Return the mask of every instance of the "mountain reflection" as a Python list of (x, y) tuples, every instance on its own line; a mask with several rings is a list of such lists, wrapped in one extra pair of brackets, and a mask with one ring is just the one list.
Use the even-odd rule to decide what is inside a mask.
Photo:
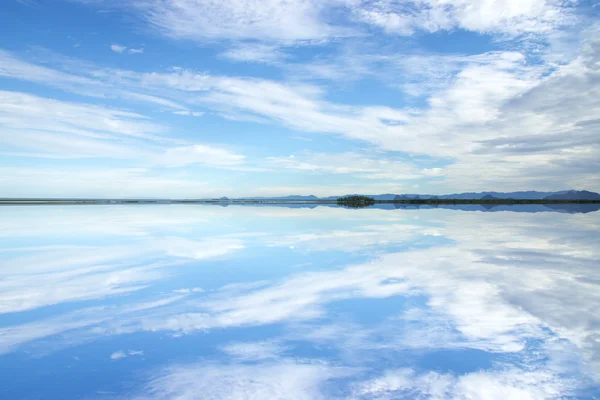
[(1, 398), (250, 398), (315, 399), (462, 398), (466, 399), (559, 398), (592, 398), (600, 389), (600, 213), (570, 210), (506, 212), (461, 212), (443, 207), (387, 210), (374, 208), (354, 210), (332, 207), (155, 206), (39, 207), (0, 207), (0, 258), (0, 365), (11, 367), (11, 376), (0, 390)]

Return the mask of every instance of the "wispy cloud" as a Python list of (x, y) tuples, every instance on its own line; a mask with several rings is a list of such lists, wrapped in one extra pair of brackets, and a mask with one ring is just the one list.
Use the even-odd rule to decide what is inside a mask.
[(129, 48), (126, 46), (117, 44), (113, 44), (109, 47), (113, 52), (121, 54), (125, 53), (125, 52), (129, 54), (140, 54), (144, 52), (144, 49), (142, 48), (137, 49), (133, 48)]
[(129, 188), (159, 188), (161, 183), (183, 187), (193, 181), (178, 178), (173, 180), (158, 178), (151, 178), (146, 175), (149, 168), (165, 166), (178, 167), (194, 164), (212, 168), (242, 168), (246, 157), (215, 145), (188, 143), (167, 138), (167, 127), (152, 122), (148, 117), (136, 113), (89, 104), (60, 101), (17, 92), (0, 92), (0, 120), (3, 126), (0, 130), (0, 142), (3, 146), (1, 154), (33, 158), (62, 159), (81, 159), (88, 158), (124, 160), (135, 163), (135, 167), (116, 169), (89, 169), (69, 172), (61, 169), (47, 170), (17, 169), (0, 184), (6, 192), (15, 195), (20, 192), (18, 180), (29, 181), (43, 175), (61, 177), (66, 181), (51, 179), (46, 183), (62, 186), (69, 180), (81, 183), (87, 178), (96, 177), (96, 184), (108, 184), (111, 179), (130, 182)]
[(160, 135), (166, 131), (163, 126), (153, 123), (140, 114), (87, 104), (67, 102), (43, 98), (23, 93), (0, 91), (1, 110), (0, 115), (3, 125), (1, 129), (0, 141), (3, 145), (3, 152), (37, 157), (78, 158), (103, 157), (124, 159), (143, 157), (153, 151), (150, 143), (165, 141)]
[(409, 159), (402, 161), (385, 158), (375, 153), (371, 154), (365, 153), (348, 152), (335, 154), (325, 153), (305, 153), (284, 157), (272, 157), (267, 160), (280, 168), (309, 172), (332, 174), (350, 174), (364, 179), (387, 180), (406, 180), (441, 177), (444, 173), (442, 168), (429, 168), (425, 167), (419, 168)]
[(110, 47), (110, 49), (114, 52), (121, 54), (128, 48), (125, 46), (120, 45), (116, 44), (112, 44)]
[[(173, 100), (162, 98), (146, 93), (142, 90), (132, 91), (124, 90), (119, 87), (119, 71), (114, 71), (110, 74), (96, 66), (70, 59), (64, 61), (71, 69), (75, 69), (78, 73), (73, 73), (55, 68), (50, 68), (43, 65), (28, 62), (11, 53), (0, 50), (0, 76), (33, 82), (51, 87), (94, 98), (121, 98), (129, 101), (147, 103), (176, 110), (186, 110), (186, 107)], [(45, 57), (49, 60), (53, 57), (49, 55)]]
[(462, 375), (444, 374), (433, 372), (418, 373), (410, 368), (388, 371), (383, 376), (355, 384), (355, 399), (366, 399), (370, 398), (387, 399), (409, 396), (415, 396), (433, 399), (458, 398), (469, 398), (475, 394), (490, 393), (484, 397), (490, 400), (499, 400), (507, 398), (551, 398), (557, 394), (566, 395), (571, 392), (571, 382), (547, 370), (526, 372), (519, 370), (489, 371)]
[(195, 287), (197, 288), (192, 288), (176, 289), (172, 291), (175, 293), (180, 293), (184, 294), (191, 293), (201, 293), (205, 291), (201, 288), (199, 288)]
[[(156, 237), (128, 246), (100, 246), (92, 247), (74, 246), (63, 248), (40, 248), (28, 249), (28, 255), (18, 251), (5, 258), (6, 263), (20, 272), (7, 272), (0, 274), (3, 280), (0, 286), (2, 293), (0, 297), (0, 314), (19, 312), (62, 303), (98, 299), (137, 291), (147, 287), (149, 283), (172, 275), (166, 267), (178, 265), (189, 260), (207, 260), (227, 256), (244, 248), (242, 239), (216, 238), (204, 241), (196, 241), (173, 237)], [(199, 292), (199, 290), (184, 292), (176, 292), (180, 295)], [(49, 259), (54, 262), (43, 262)]]
[(111, 354), (110, 357), (111, 360), (117, 360), (128, 357), (129, 356), (141, 356), (145, 353), (142, 351), (129, 350), (126, 352), (122, 351), (118, 351)]
[(354, 369), (332, 366), (321, 363), (304, 363), (296, 361), (281, 361), (256, 365), (235, 364), (231, 365), (205, 365), (201, 364), (173, 365), (155, 373), (152, 377), (139, 392), (132, 395), (134, 399), (157, 399), (190, 398), (196, 397), (200, 394), (207, 399), (227, 398), (232, 399), (264, 399), (269, 398), (276, 399), (291, 398), (299, 400), (321, 400), (328, 398), (325, 394), (323, 387), (328, 381), (348, 377), (355, 373)]
[(262, 341), (264, 342), (242, 342), (234, 343), (221, 347), (221, 350), (229, 355), (233, 358), (240, 361), (254, 361), (272, 359), (278, 359), (286, 349), (286, 347), (276, 342)]
[(430, 0), (414, 0), (402, 2), (391, 0), (338, 0), (327, 2), (295, 0), (291, 1), (271, 0), (260, 2), (198, 0), (151, 0), (130, 9), (134, 14), (161, 33), (170, 37), (192, 39), (205, 42), (212, 39), (253, 39), (267, 42), (308, 43), (339, 37), (360, 36), (365, 34), (366, 26), (374, 26), (389, 34), (411, 35), (421, 31), (427, 32), (448, 31), (459, 29), (482, 33), (495, 33), (513, 36), (528, 34), (546, 34), (556, 28), (574, 23), (577, 19), (571, 9), (575, 1), (563, 2), (552, 0), (492, 0), (474, 4), (464, 0), (452, 0), (441, 2)]
[(16, 0), (18, 3), (26, 6), (33, 7), (39, 7), (39, 3), (37, 1), (33, 0)]
[(110, 355), (110, 359), (112, 360), (116, 360), (127, 357), (126, 356), (126, 354), (124, 352), (121, 351), (115, 352)]
[(312, 0), (308, 1), (296, 0), (291, 1), (271, 0), (256, 2), (241, 2), (234, 0), (215, 1), (211, 0), (174, 0), (162, 1), (152, 0), (141, 5), (135, 12), (148, 23), (164, 34), (173, 37), (204, 41), (212, 39), (258, 39), (276, 42), (289, 42), (322, 40), (330, 37), (348, 34), (349, 30), (326, 23), (322, 14), (328, 8), (327, 4)]
[(214, 166), (234, 166), (244, 164), (244, 156), (227, 151), (213, 146), (199, 145), (170, 148), (162, 155), (156, 158), (154, 162), (158, 165), (174, 167), (197, 163)]
[(410, 35), (418, 31), (436, 32), (442, 30), (450, 30), (458, 28), (481, 33), (488, 33), (492, 32), (513, 35), (520, 35), (526, 33), (547, 33), (558, 26), (573, 22), (574, 16), (569, 14), (569, 3), (549, 0), (495, 0), (478, 2), (474, 3), (469, 1), (455, 0), (440, 2), (434, 0), (398, 2), (393, 0), (379, 0), (375, 1), (360, 1), (361, 5), (353, 10), (359, 20), (382, 28), (388, 33)]
[(220, 55), (233, 61), (244, 62), (250, 62), (270, 64), (277, 64), (289, 57), (278, 46), (256, 43), (241, 43), (227, 50)]
[(174, 111), (173, 114), (185, 116), (189, 116), (198, 117), (202, 116), (206, 113), (202, 112), (192, 111), (183, 110), (181, 111)]

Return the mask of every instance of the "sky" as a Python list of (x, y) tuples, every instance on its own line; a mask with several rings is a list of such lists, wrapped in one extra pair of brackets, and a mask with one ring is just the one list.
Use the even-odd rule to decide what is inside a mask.
[(3, 0), (0, 9), (0, 197), (146, 197), (191, 198), (311, 194), (323, 196), (351, 193), (449, 193), (492, 190), (498, 191), (587, 189), (600, 192), (600, 2), (593, 0), (180, 0)]

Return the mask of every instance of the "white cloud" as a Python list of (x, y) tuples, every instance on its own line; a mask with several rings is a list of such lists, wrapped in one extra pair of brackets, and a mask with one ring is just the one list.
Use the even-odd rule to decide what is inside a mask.
[(205, 291), (201, 288), (195, 288), (187, 289), (189, 288), (185, 288), (183, 289), (177, 289), (172, 291), (175, 293), (185, 294), (190, 293), (201, 293)]
[(146, 384), (141, 393), (133, 395), (133, 399), (192, 399), (200, 396), (204, 399), (258, 400), (269, 399), (319, 400), (330, 398), (323, 390), (328, 381), (352, 375), (352, 370), (320, 363), (305, 363), (289, 361), (278, 362), (255, 365), (218, 365), (195, 364), (185, 365), (174, 365), (159, 372)]
[(141, 54), (145, 51), (144, 50), (143, 48), (137, 48), (139, 49), (133, 48), (129, 48), (126, 46), (117, 44), (113, 44), (109, 47), (113, 52), (121, 54), (125, 53), (132, 54)]
[(182, 110), (180, 111), (174, 111), (173, 114), (185, 116), (190, 116), (199, 117), (204, 115), (206, 113), (202, 112), (190, 111), (186, 110)]
[(364, 22), (378, 26), (390, 33), (410, 35), (419, 30), (430, 32), (444, 30), (463, 29), (483, 33), (497, 33), (513, 35), (518, 35), (526, 33), (548, 33), (558, 26), (574, 21), (570, 15), (568, 6), (576, 2), (563, 2), (552, 0), (486, 0), (474, 2), (469, 0), (448, 0), (444, 1), (430, 0), (413, 0), (400, 2), (393, 0), (377, 0), (375, 1), (362, 1), (360, 6), (354, 9), (356, 17)]
[[(5, 353), (13, 351), (25, 344), (38, 341), (46, 341), (45, 345), (37, 355), (42, 356), (62, 348), (89, 341), (94, 335), (85, 334), (81, 336), (83, 330), (94, 330), (101, 327), (101, 324), (106, 323), (115, 318), (119, 319), (126, 315), (133, 315), (149, 311), (154, 308), (160, 308), (181, 300), (183, 296), (171, 296), (125, 306), (121, 308), (103, 307), (94, 307), (86, 308), (49, 318), (19, 325), (0, 328), (0, 353)], [(125, 331), (112, 331), (112, 335)]]
[[(77, 170), (53, 168), (42, 169), (4, 167), (5, 172), (12, 171), (0, 180), (0, 188), (14, 196), (29, 197), (34, 193), (39, 193), (33, 196), (47, 197), (53, 193), (60, 193), (63, 197), (71, 193), (76, 196), (89, 197), (93, 194), (85, 190), (91, 190), (101, 197), (110, 197), (115, 191), (146, 196), (157, 196), (156, 189), (163, 193), (169, 188), (189, 189), (178, 196), (197, 195), (203, 190), (189, 188), (198, 185), (197, 180), (174, 175), (161, 177), (170, 174), (164, 171), (154, 172), (149, 169), (159, 166), (179, 167), (192, 164), (215, 168), (244, 168), (245, 156), (215, 146), (174, 140), (166, 137), (168, 129), (139, 114), (90, 104), (60, 101), (17, 92), (0, 91), (0, 143), (3, 155), (56, 159), (72, 159), (93, 158), (126, 160), (135, 164), (129, 168), (109, 168), (87, 167)], [(111, 187), (103, 193), (100, 188), (104, 185)], [(128, 184), (119, 189), (118, 185), (124, 182)], [(42, 187), (51, 190), (45, 193)], [(25, 186), (24, 182), (35, 182)], [(36, 178), (44, 181), (36, 182)]]
[(328, 5), (322, 2), (311, 0), (268, 0), (264, 1), (212, 0), (150, 0), (140, 5), (135, 11), (152, 26), (170, 37), (203, 41), (214, 39), (258, 39), (275, 42), (289, 42), (322, 40), (330, 37), (348, 34), (347, 29), (336, 27), (324, 21), (322, 13), (338, 2)]
[(254, 361), (272, 359), (277, 359), (286, 349), (286, 347), (276, 342), (263, 341), (261, 342), (244, 342), (234, 343), (221, 347), (221, 350), (233, 358), (239, 361)]
[[(422, 110), (397, 110), (380, 107), (354, 107), (326, 102), (318, 87), (307, 85), (285, 85), (266, 81), (233, 79), (218, 81), (214, 89), (206, 95), (205, 102), (219, 108), (224, 115), (234, 115), (240, 119), (271, 121), (299, 131), (339, 133), (351, 139), (360, 139), (386, 149), (450, 159), (456, 163), (444, 169), (449, 189), (440, 188), (439, 192), (459, 187), (463, 190), (482, 190), (492, 185), (497, 189), (561, 189), (556, 182), (572, 181), (578, 187), (595, 188), (600, 184), (595, 173), (599, 149), (592, 114), (599, 108), (596, 79), (597, 72), (591, 67), (598, 58), (592, 42), (587, 42), (579, 59), (553, 72), (541, 65), (527, 64), (522, 54), (513, 52), (490, 53), (463, 59), (464, 66), (450, 79), (443, 90), (434, 92), (429, 99), (429, 107)], [(481, 174), (487, 165), (495, 165), (490, 174)], [(570, 107), (563, 106), (567, 97)]]
[[(66, 302), (90, 300), (132, 292), (142, 289), (152, 282), (170, 275), (165, 267), (179, 264), (188, 260), (206, 260), (229, 255), (244, 248), (243, 240), (228, 238), (213, 238), (201, 241), (196, 241), (173, 237), (160, 237), (140, 241), (126, 246), (99, 246), (95, 247), (69, 246), (62, 248), (46, 247), (26, 249), (27, 253), (18, 252), (14, 255), (4, 255), (5, 263), (15, 269), (0, 273), (2, 280), (0, 284), (0, 313), (18, 312)], [(201, 292), (197, 287), (187, 292), (175, 291), (182, 294)]]
[(491, 400), (514, 399), (545, 399), (556, 398), (568, 395), (571, 389), (571, 382), (548, 371), (532, 371), (526, 372), (521, 370), (489, 371), (473, 373), (458, 376), (433, 372), (417, 373), (410, 369), (401, 369), (387, 372), (382, 376), (356, 385), (353, 399), (390, 399), (408, 396), (416, 398), (425, 398), (434, 400), (451, 398), (464, 400), (469, 399)]
[(311, 0), (270, 0), (266, 1), (212, 0), (149, 0), (130, 9), (148, 24), (167, 36), (204, 42), (213, 39), (255, 40), (290, 43), (321, 41), (337, 37), (365, 35), (364, 24), (380, 27), (385, 33), (411, 35), (419, 31), (432, 32), (461, 29), (482, 33), (490, 33), (515, 36), (526, 34), (547, 34), (556, 28), (577, 22), (571, 7), (577, 4), (576, 0), (563, 1), (555, 0), (489, 0), (474, 2), (467, 0), (411, 0), (407, 1), (387, 0), (337, 0), (326, 2)]
[(129, 356), (141, 356), (145, 353), (142, 351), (129, 350), (126, 352), (122, 351), (118, 351), (111, 354), (110, 356), (111, 360), (116, 360), (128, 357)]
[(111, 360), (116, 360), (127, 357), (126, 356), (126, 354), (122, 351), (118, 351), (113, 353), (110, 355)]
[(15, 79), (26, 80), (38, 83), (46, 84), (52, 86), (69, 87), (75, 92), (81, 93), (83, 92), (92, 94), (94, 90), (102, 87), (102, 84), (90, 78), (82, 76), (75, 75), (27, 62), (4, 50), (0, 50), (0, 76)]
[[(47, 132), (49, 140), (55, 139), (60, 142), (65, 137), (61, 133), (91, 140), (104, 139), (112, 140), (124, 137), (164, 141), (165, 139), (156, 135), (167, 131), (165, 127), (152, 122), (146, 117), (136, 113), (89, 104), (68, 102), (45, 98), (18, 92), (0, 91), (0, 119), (4, 133), (2, 139), (6, 146), (13, 144), (30, 142), (29, 138), (10, 138), (8, 132), (19, 132), (19, 135), (36, 135), (43, 137)], [(43, 146), (38, 146), (40, 151), (44, 148), (54, 148), (46, 142)], [(35, 144), (27, 144), (35, 148)], [(69, 145), (65, 142), (60, 144)]]
[[(0, 76), (22, 80), (26, 80), (82, 95), (97, 98), (122, 98), (129, 101), (147, 103), (175, 110), (186, 110), (186, 108), (175, 101), (145, 93), (143, 89), (138, 87), (135, 91), (122, 90), (121, 79), (131, 73), (127, 71), (110, 70), (110, 73), (94, 65), (77, 60), (64, 58), (49, 52), (43, 52), (43, 58), (49, 62), (57, 58), (62, 63), (65, 71), (27, 62), (11, 53), (0, 50)], [(73, 69), (77, 73), (71, 73)]]
[(460, 131), (472, 125), (482, 125), (498, 118), (501, 106), (535, 86), (539, 77), (545, 71), (539, 67), (525, 65), (523, 54), (507, 52), (503, 53), (490, 53), (483, 56), (488, 61), (483, 64), (478, 60), (470, 64), (456, 76), (450, 87), (430, 99), (430, 108), (423, 111), (395, 109), (381, 106), (355, 107), (332, 103), (323, 100), (324, 92), (319, 87), (306, 84), (282, 84), (274, 81), (227, 78), (215, 80), (213, 89), (206, 94), (204, 102), (220, 107), (223, 113), (237, 112), (240, 118), (256, 116), (306, 132), (325, 132), (342, 134), (349, 138), (367, 141), (386, 149), (444, 157), (457, 155), (470, 150), (469, 146), (474, 138), (458, 132), (450, 138), (447, 134), (450, 129)]
[[(33, 157), (74, 159), (81, 158), (104, 158), (141, 160), (147, 159), (160, 152), (170, 140), (162, 135), (167, 131), (166, 127), (157, 124), (140, 114), (89, 104), (68, 102), (45, 98), (17, 92), (0, 91), (0, 142), (3, 154)], [(37, 170), (38, 174), (51, 174), (51, 171)], [(16, 171), (20, 174), (27, 174), (27, 168)], [(72, 171), (76, 175), (80, 172)]]
[(381, 156), (376, 153), (370, 154), (366, 153), (349, 152), (336, 154), (316, 153), (307, 153), (296, 155), (292, 157), (271, 157), (267, 160), (276, 166), (299, 171), (333, 174), (350, 174), (365, 179), (402, 180), (421, 179), (443, 175), (443, 170), (439, 168), (417, 168), (411, 160), (398, 161)]
[(112, 44), (110, 47), (110, 49), (114, 52), (121, 54), (125, 52), (127, 48), (128, 47), (116, 44)]
[(160, 246), (165, 249), (166, 253), (171, 256), (195, 259), (197, 260), (217, 257), (226, 255), (245, 247), (243, 243), (240, 239), (228, 238), (212, 238), (201, 241), (196, 241), (175, 237), (169, 237), (160, 240)]
[(282, 52), (278, 46), (256, 43), (243, 43), (235, 46), (222, 53), (221, 56), (234, 61), (245, 62), (252, 62), (270, 64), (276, 64), (282, 62), (287, 58), (286, 54)]
[(380, 249), (384, 247), (410, 243), (412, 241), (422, 240), (429, 234), (429, 230), (424, 230), (421, 226), (406, 224), (394, 224), (383, 227), (376, 225), (360, 226), (356, 226), (351, 230), (316, 231), (296, 234), (292, 235), (283, 235), (269, 242), (269, 246), (293, 246), (294, 250), (301, 251), (333, 251), (356, 252), (362, 249), (373, 248)]
[[(148, 282), (164, 277), (165, 273), (159, 271), (150, 265), (145, 268), (136, 266), (134, 260), (139, 257), (147, 250), (138, 246), (130, 248), (117, 247), (99, 248), (75, 247), (63, 249), (46, 249), (32, 250), (29, 255), (21, 255), (6, 258), (6, 263), (20, 272), (5, 272), (1, 274), (3, 278), (0, 313), (17, 312), (70, 301), (78, 301), (103, 298), (109, 296), (136, 291), (144, 287)], [(129, 267), (120, 269), (109, 264), (119, 262)], [(44, 263), (48, 258), (54, 261)]]
[(237, 166), (244, 163), (244, 156), (230, 152), (226, 150), (211, 146), (203, 145), (194, 145), (192, 146), (179, 147), (169, 148), (166, 152), (155, 159), (154, 162), (159, 165), (174, 167), (197, 163), (215, 167)]

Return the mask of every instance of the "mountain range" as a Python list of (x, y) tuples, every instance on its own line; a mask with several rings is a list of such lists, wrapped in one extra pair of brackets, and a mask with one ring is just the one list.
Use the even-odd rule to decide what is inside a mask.
[(283, 200), (294, 201), (335, 200), (340, 197), (356, 195), (368, 196), (381, 201), (416, 199), (430, 199), (434, 198), (445, 199), (468, 199), (472, 200), (487, 199), (526, 199), (539, 200), (543, 199), (548, 200), (600, 200), (600, 193), (592, 192), (585, 190), (566, 190), (564, 191), (549, 192), (531, 191), (503, 192), (471, 192), (440, 195), (416, 194), (391, 194), (391, 193), (371, 195), (372, 194), (356, 194), (356, 193), (337, 196), (319, 197), (312, 195), (293, 195), (281, 197), (270, 197), (252, 198), (256, 199)]

